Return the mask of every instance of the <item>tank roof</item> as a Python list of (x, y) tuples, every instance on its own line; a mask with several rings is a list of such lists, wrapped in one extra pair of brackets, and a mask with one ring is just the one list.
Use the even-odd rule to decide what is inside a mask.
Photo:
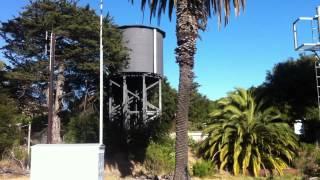
[(151, 29), (155, 29), (162, 34), (165, 39), (165, 35), (166, 35), (164, 31), (158, 28), (150, 26), (140, 25), (124, 25), (122, 26), (117, 27), (120, 29), (135, 28), (144, 28)]

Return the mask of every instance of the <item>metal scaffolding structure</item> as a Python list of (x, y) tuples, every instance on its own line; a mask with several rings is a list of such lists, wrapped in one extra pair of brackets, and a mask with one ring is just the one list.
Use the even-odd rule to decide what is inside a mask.
[(112, 76), (109, 80), (109, 119), (112, 121), (122, 119), (125, 128), (129, 129), (137, 124), (141, 123), (145, 123), (157, 117), (161, 114), (162, 105), (161, 92), (161, 83), (162, 79), (158, 74), (148, 73), (122, 73)]
[[(320, 49), (320, 7), (319, 5), (316, 9), (316, 15), (312, 17), (300, 17), (296, 20), (295, 20), (293, 24), (294, 44), (294, 49), (297, 51), (311, 52), (316, 56), (315, 67), (316, 86), (317, 92), (317, 98), (319, 114), (319, 121), (320, 119), (320, 59), (319, 55)], [(310, 25), (311, 41), (309, 42), (305, 42), (301, 43), (299, 42), (298, 29), (298, 24), (301, 22), (310, 22), (311, 27)]]

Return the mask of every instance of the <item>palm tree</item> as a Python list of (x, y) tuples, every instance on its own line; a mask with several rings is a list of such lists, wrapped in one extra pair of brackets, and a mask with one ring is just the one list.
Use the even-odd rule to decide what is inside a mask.
[[(167, 6), (170, 20), (175, 9), (176, 15), (176, 26), (177, 48), (175, 49), (176, 57), (176, 61), (179, 65), (180, 70), (178, 103), (177, 107), (176, 128), (176, 163), (174, 180), (189, 179), (187, 167), (188, 159), (187, 153), (188, 149), (187, 144), (187, 127), (191, 88), (194, 75), (192, 70), (194, 65), (194, 56), (196, 52), (196, 41), (198, 37), (199, 30), (205, 30), (208, 17), (210, 17), (212, 13), (217, 16), (219, 25), (220, 25), (223, 20), (226, 26), (230, 16), (232, 1), (234, 6), (236, 15), (238, 15), (241, 8), (244, 8), (246, 0), (169, 0), (141, 0), (141, 10), (144, 11), (145, 7), (149, 5), (150, 11), (150, 18), (156, 16), (160, 19), (162, 13), (165, 13)], [(132, 3), (135, 0), (131, 0)]]
[(262, 100), (257, 102), (254, 97), (252, 91), (239, 88), (234, 92), (230, 93), (227, 97), (218, 101), (218, 108), (211, 114), (213, 121), (203, 132), (208, 134), (208, 138), (203, 141), (199, 148), (199, 153), (216, 163), (221, 170), (227, 169), (237, 175), (242, 171), (243, 176), (248, 171), (256, 177), (259, 173), (261, 168), (272, 170), (276, 170), (281, 176), (283, 168), (284, 170), (292, 160), (298, 147), (297, 138), (287, 123), (281, 121), (281, 115), (278, 110), (272, 107), (266, 107)]

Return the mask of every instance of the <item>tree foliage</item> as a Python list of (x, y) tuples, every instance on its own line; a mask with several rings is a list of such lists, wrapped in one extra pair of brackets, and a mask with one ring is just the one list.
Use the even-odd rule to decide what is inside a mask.
[(189, 130), (202, 130), (205, 126), (209, 119), (209, 114), (212, 109), (211, 104), (212, 103), (206, 96), (202, 94), (198, 91), (198, 87), (200, 86), (198, 83), (194, 82), (193, 89), (191, 96), (190, 102), (189, 119)]
[[(3, 68), (1, 69), (0, 67), (0, 100), (1, 98), (0, 105), (0, 156), (6, 149), (10, 149), (13, 144), (18, 141), (19, 141), (19, 135), (18, 130), (17, 123), (19, 123), (19, 115), (16, 101), (12, 98), (11, 97), (9, 89), (6, 85), (6, 80), (3, 76), (6, 72)], [(5, 64), (4, 63), (0, 61), (4, 68)]]
[(276, 170), (280, 174), (282, 174), (282, 170), (287, 167), (294, 157), (298, 147), (297, 138), (287, 123), (281, 121), (281, 114), (276, 108), (270, 107), (266, 107), (263, 101), (256, 100), (252, 91), (239, 88), (236, 91), (229, 93), (227, 97), (218, 101), (218, 108), (211, 113), (212, 123), (203, 131), (208, 134), (208, 138), (202, 142), (199, 151), (204, 157), (211, 160), (216, 163), (221, 170), (227, 169), (237, 175), (241, 172), (244, 176), (248, 171), (255, 176), (259, 175), (260, 169)]
[(15, 125), (18, 123), (17, 118), (18, 114), (15, 102), (4, 94), (0, 94), (0, 98), (3, 100), (0, 103), (0, 155), (2, 154), (5, 149), (9, 149), (15, 142), (19, 142), (19, 138), (18, 127)]
[(317, 105), (317, 98), (316, 83), (314, 63), (315, 63), (315, 58), (310, 56), (300, 56), (297, 60), (292, 59), (276, 64), (273, 68), (273, 70), (268, 72), (267, 75), (266, 80), (263, 85), (258, 88), (264, 97), (268, 98), (269, 102), (268, 103), (279, 108), (283, 112), (288, 114), (291, 120), (300, 119), (304, 119), (308, 113), (308, 109)]
[[(85, 111), (85, 107), (93, 107), (94, 113), (96, 113), (98, 101), (99, 62), (99, 17), (93, 9), (88, 5), (84, 7), (78, 6), (78, 0), (32, 0), (29, 4), (25, 6), (18, 16), (11, 19), (6, 22), (2, 22), (0, 28), (0, 36), (4, 39), (5, 43), (1, 49), (4, 53), (5, 58), (10, 62), (11, 68), (6, 75), (13, 87), (12, 90), (19, 102), (20, 110), (32, 116), (46, 117), (47, 112), (48, 64), (48, 51), (49, 49), (48, 40), (45, 39), (47, 30), (49, 37), (51, 32), (56, 33), (56, 69), (55, 74), (63, 78), (62, 94), (58, 97), (59, 102), (54, 105), (60, 107), (57, 114), (62, 118), (62, 125), (67, 124), (69, 120), (74, 116), (76, 117), (80, 112)], [(115, 72), (125, 64), (127, 59), (126, 48), (121, 44), (122, 36), (120, 31), (112, 21), (112, 19), (108, 14), (103, 21), (103, 25), (104, 63), (109, 73)], [(63, 72), (57, 71), (61, 64), (65, 67)]]
[[(11, 64), (18, 66), (28, 67), (27, 65), (32, 62), (41, 60), (45, 60), (45, 46), (47, 42), (45, 39), (46, 31), (55, 33), (57, 37), (56, 54), (57, 61), (62, 61), (70, 66), (74, 70), (91, 70), (98, 74), (99, 46), (99, 16), (88, 5), (85, 7), (79, 7), (76, 0), (34, 0), (23, 9), (19, 16), (12, 19), (7, 22), (2, 23), (0, 36), (7, 42), (3, 48), (5, 57), (9, 59)], [(121, 46), (121, 34), (114, 25), (110, 16), (106, 16), (104, 20), (104, 49), (105, 64), (110, 71), (115, 70), (122, 66), (123, 61), (126, 57), (125, 48)]]
[(267, 103), (278, 108), (282, 114), (287, 116), (285, 119), (292, 124), (298, 119), (303, 121), (303, 133), (300, 139), (305, 142), (312, 143), (320, 140), (320, 136), (318, 129), (320, 126), (319, 115), (319, 111), (317, 107), (317, 94), (315, 66), (316, 58), (312, 56), (301, 56), (296, 59), (289, 59), (283, 62), (276, 64), (273, 68), (273, 70), (267, 73), (266, 81), (261, 86), (257, 88), (258, 92), (267, 99)]
[[(194, 11), (192, 15), (194, 16), (198, 16), (200, 22), (199, 22), (198, 26), (202, 27), (201, 26), (202, 21), (206, 22), (208, 17), (210, 17), (212, 14), (217, 16), (218, 18), (218, 23), (219, 27), (220, 25), (224, 20), (224, 24), (226, 25), (228, 24), (231, 13), (231, 4), (232, 4), (231, 0), (213, 0), (211, 1), (207, 0), (202, 2), (197, 0), (194, 1), (192, 1), (188, 2), (190, 6)], [(150, 21), (152, 17), (158, 17), (158, 21), (160, 22), (161, 16), (163, 14), (165, 14), (167, 9), (168, 9), (168, 15), (170, 20), (171, 20), (173, 12), (175, 12), (175, 8), (177, 7), (177, 2), (176, 0), (162, 1), (163, 0), (157, 1), (148, 1), (145, 0), (141, 1), (141, 10), (143, 10), (144, 12), (145, 6), (150, 7)], [(243, 10), (246, 4), (246, 0), (234, 0), (233, 3), (236, 16), (237, 15), (239, 15), (241, 9)], [(132, 4), (135, 0), (131, 0)]]
[(82, 113), (81, 113), (77, 116), (73, 116), (68, 124), (67, 128), (67, 132), (65, 135), (65, 141), (69, 143), (87, 143), (98, 142), (99, 138), (99, 133), (98, 135), (99, 129), (99, 122), (95, 119), (98, 119), (96, 114), (92, 112), (84, 112)]

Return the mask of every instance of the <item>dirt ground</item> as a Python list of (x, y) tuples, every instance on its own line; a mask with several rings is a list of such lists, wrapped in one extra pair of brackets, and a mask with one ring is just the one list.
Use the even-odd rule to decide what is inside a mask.
[[(255, 178), (251, 177), (246, 177), (240, 176), (238, 177), (232, 176), (228, 174), (220, 174), (210, 178), (197, 178), (193, 177), (192, 180), (255, 180)], [(27, 176), (20, 176), (20, 177), (9, 175), (0, 175), (0, 180), (29, 180), (29, 177)], [(120, 178), (119, 176), (115, 175), (105, 175), (105, 180), (137, 180), (134, 178), (130, 177), (126, 177)], [(297, 180), (301, 179), (300, 177), (290, 176), (286, 176), (282, 177), (278, 177), (274, 179), (276, 180)], [(261, 180), (265, 180), (267, 178), (261, 178)]]
[[(118, 154), (113, 154), (113, 156), (109, 158), (106, 159), (105, 172), (104, 179), (107, 180), (122, 180), (120, 179), (129, 180), (136, 180), (136, 178), (133, 178), (132, 175), (136, 175), (146, 173), (146, 171), (140, 163), (135, 162), (128, 160), (128, 155), (123, 153), (116, 153)], [(1, 161), (0, 164), (0, 180), (29, 180), (29, 176), (21, 176), (10, 174), (1, 174), (1, 170), (6, 169), (19, 169), (19, 167), (17, 167), (11, 163), (5, 161)], [(191, 165), (196, 161), (196, 157), (189, 151), (188, 156), (189, 154), (189, 160), (190, 164), (188, 165)]]
[[(30, 179), (29, 176), (23, 176), (7, 175), (0, 175), (0, 180), (28, 180)], [(118, 177), (120, 176), (114, 175), (108, 175), (107, 177), (106, 175), (104, 179), (107, 180), (118, 180), (122, 179), (129, 180), (133, 180), (134, 178), (127, 177), (123, 178)]]
[[(132, 178), (131, 174), (132, 175), (140, 173), (145, 171), (141, 164), (133, 162), (128, 160), (126, 155), (120, 153), (113, 156), (113, 157), (106, 161), (105, 171), (104, 174), (105, 180), (135, 180), (138, 178)], [(233, 176), (228, 173), (220, 173), (222, 174), (217, 174), (213, 177), (209, 178), (197, 178), (193, 177), (192, 180), (255, 180), (251, 177), (237, 177)], [(30, 180), (29, 176), (16, 175), (8, 174), (1, 174), (1, 170), (0, 172), (0, 180)], [(191, 167), (197, 160), (193, 153), (189, 151), (188, 156), (189, 154), (189, 166)], [(12, 164), (7, 162), (1, 161), (0, 164), (0, 170), (5, 167), (15, 168)], [(301, 179), (296, 176), (292, 176), (288, 177), (279, 177), (279, 180), (288, 180)], [(285, 174), (297, 175), (296, 172), (290, 172), (295, 169), (288, 169)], [(22, 172), (16, 171), (20, 174)], [(262, 177), (261, 180), (265, 180)]]
[(25, 176), (20, 176), (20, 177), (9, 175), (0, 175), (0, 180), (29, 180), (29, 177)]

